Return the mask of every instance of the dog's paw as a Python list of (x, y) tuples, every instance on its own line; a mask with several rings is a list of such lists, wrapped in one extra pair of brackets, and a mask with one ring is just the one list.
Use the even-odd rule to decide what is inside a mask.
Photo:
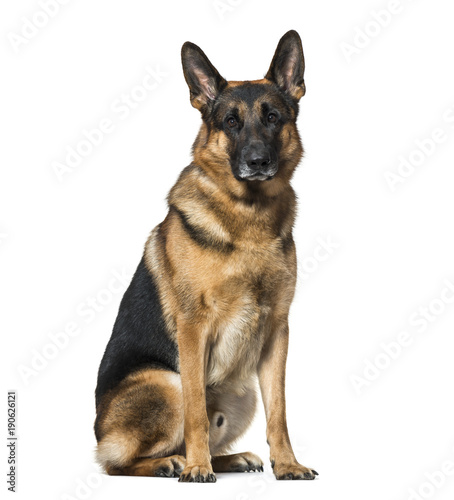
[(231, 455), (212, 457), (212, 467), (215, 472), (263, 472), (263, 462), (258, 456), (250, 452), (245, 452)]
[(185, 464), (185, 459), (183, 456), (175, 455), (169, 457), (157, 460), (156, 466), (154, 470), (154, 477), (179, 477), (184, 468)]
[(212, 483), (216, 482), (216, 477), (212, 470), (211, 466), (193, 466), (189, 465), (191, 466), (186, 466), (179, 476), (179, 482), (193, 482), (208, 483)]
[(318, 473), (314, 470), (303, 466), (296, 462), (292, 463), (280, 463), (272, 461), (271, 464), (274, 474), (277, 480), (314, 480)]
[(246, 452), (242, 453), (239, 453), (232, 462), (230, 471), (243, 472), (263, 472), (263, 463), (261, 459), (256, 455), (250, 452)]

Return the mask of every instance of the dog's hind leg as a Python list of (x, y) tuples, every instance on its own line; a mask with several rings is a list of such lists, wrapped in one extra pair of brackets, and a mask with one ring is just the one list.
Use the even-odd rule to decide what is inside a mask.
[(178, 476), (184, 467), (185, 459), (181, 455), (183, 448), (184, 425), (183, 418), (183, 402), (180, 376), (176, 373), (164, 370), (146, 369), (131, 375), (121, 382), (118, 387), (103, 397), (99, 405), (95, 428), (98, 443), (97, 450), (97, 460), (109, 475), (160, 476), (169, 477)]

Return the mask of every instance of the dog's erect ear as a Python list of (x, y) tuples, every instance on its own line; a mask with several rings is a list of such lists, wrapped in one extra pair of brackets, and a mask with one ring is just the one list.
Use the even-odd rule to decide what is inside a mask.
[(221, 90), (226, 86), (227, 82), (219, 73), (209, 60), (202, 50), (196, 45), (190, 42), (186, 42), (182, 47), (182, 61), (184, 76), (190, 90), (191, 105), (203, 112), (207, 110), (214, 101)]
[(284, 35), (280, 40), (268, 71), (265, 78), (277, 84), (279, 88), (293, 97), (298, 100), (304, 95), (306, 90), (304, 80), (305, 63), (302, 45), (300, 37), (296, 31), (292, 30)]

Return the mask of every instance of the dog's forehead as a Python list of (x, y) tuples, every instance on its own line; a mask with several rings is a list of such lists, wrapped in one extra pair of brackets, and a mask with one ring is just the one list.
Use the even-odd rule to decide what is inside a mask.
[(273, 84), (264, 80), (256, 82), (229, 82), (228, 85), (220, 97), (220, 104), (223, 106), (236, 106), (241, 108), (258, 109), (260, 108), (256, 105), (267, 102), (276, 106), (285, 104), (284, 100)]

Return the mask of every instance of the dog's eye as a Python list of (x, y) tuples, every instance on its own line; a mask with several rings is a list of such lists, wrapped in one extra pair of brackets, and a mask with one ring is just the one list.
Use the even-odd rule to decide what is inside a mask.
[(272, 113), (269, 113), (267, 117), (268, 124), (269, 123), (274, 123), (277, 121), (277, 117), (276, 114)]
[(237, 120), (233, 117), (232, 116), (227, 119), (227, 124), (232, 128), (236, 126), (237, 124)]

